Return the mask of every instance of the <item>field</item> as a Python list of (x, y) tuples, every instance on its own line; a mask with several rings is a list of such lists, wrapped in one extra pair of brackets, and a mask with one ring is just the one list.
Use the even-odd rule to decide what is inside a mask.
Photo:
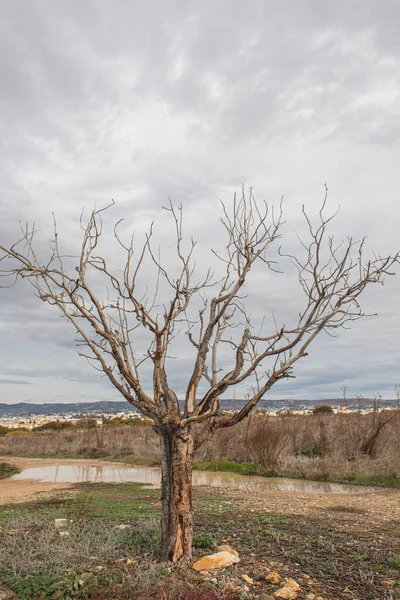
[[(160, 498), (158, 490), (145, 489), (138, 484), (74, 484), (13, 481), (8, 477), (18, 468), (29, 467), (35, 457), (44, 457), (56, 464), (89, 457), (98, 465), (106, 460), (137, 464), (158, 464), (158, 440), (148, 424), (116, 422), (97, 428), (90, 422), (62, 429), (56, 425), (45, 430), (4, 432), (0, 439), (0, 533), (0, 582), (5, 591), (1, 599), (39, 600), (43, 598), (105, 600), (220, 600), (273, 599), (277, 588), (265, 581), (266, 574), (276, 570), (283, 581), (292, 577), (301, 587), (297, 600), (400, 600), (400, 416), (398, 411), (348, 414), (282, 415), (274, 418), (260, 412), (230, 432), (220, 432), (196, 455), (196, 467), (250, 474), (275, 475), (386, 486), (370, 492), (361, 486), (356, 494), (312, 494), (258, 489), (250, 484), (242, 489), (195, 488), (194, 493), (195, 525), (195, 557), (210, 553), (220, 544), (230, 544), (239, 554), (241, 562), (222, 571), (203, 573), (158, 563)], [(60, 536), (53, 523), (56, 518), (72, 519), (65, 535)]]
[[(400, 514), (399, 491), (390, 489), (347, 495), (321, 495), (271, 491), (214, 489), (197, 487), (194, 494), (195, 518), (195, 556), (210, 553), (217, 544), (227, 543), (238, 551), (241, 562), (225, 570), (203, 574), (190, 570), (157, 563), (157, 552), (160, 539), (158, 523), (160, 510), (159, 491), (146, 489), (137, 484), (78, 484), (49, 492), (48, 483), (34, 489), (46, 494), (32, 501), (0, 505), (0, 580), (2, 585), (23, 600), (46, 598), (133, 599), (212, 598), (260, 598), (262, 594), (269, 595), (278, 589), (265, 581), (266, 574), (276, 570), (283, 579), (290, 577), (300, 585), (299, 599), (393, 600), (400, 598)], [(67, 536), (60, 536), (54, 525), (55, 518), (71, 519)], [(243, 574), (253, 579), (254, 584), (245, 584)], [(14, 482), (14, 488), (27, 482)], [(21, 468), (26, 461), (16, 460)]]
[[(226, 470), (231, 469), (245, 473), (288, 476), (327, 481), (339, 481), (400, 487), (400, 410), (381, 411), (383, 412), (336, 414), (321, 412), (311, 415), (297, 415), (289, 413), (273, 416), (259, 412), (230, 430), (219, 430), (198, 452), (195, 458), (198, 468)], [(124, 422), (119, 419), (103, 427), (94, 427), (90, 419), (76, 427), (32, 431), (15, 430), (0, 436), (0, 455), (23, 456), (57, 456), (109, 458), (131, 462), (157, 463), (159, 459), (158, 439), (150, 425), (139, 421)]]

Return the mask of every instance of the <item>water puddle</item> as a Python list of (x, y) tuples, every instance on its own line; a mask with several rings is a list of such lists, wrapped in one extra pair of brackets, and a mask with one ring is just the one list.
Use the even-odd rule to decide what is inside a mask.
[[(80, 464), (50, 465), (26, 468), (12, 478), (14, 480), (37, 480), (42, 482), (93, 483), (117, 483), (134, 482), (141, 483), (150, 488), (160, 487), (160, 469), (155, 467), (134, 467), (117, 464), (113, 465), (105, 465), (89, 463)], [(248, 489), (286, 491), (302, 493), (329, 494), (349, 494), (376, 491), (376, 488), (362, 488), (358, 486), (284, 478), (267, 478), (256, 476), (246, 476), (223, 472), (219, 473), (202, 471), (193, 471), (193, 485), (202, 486), (229, 488)]]

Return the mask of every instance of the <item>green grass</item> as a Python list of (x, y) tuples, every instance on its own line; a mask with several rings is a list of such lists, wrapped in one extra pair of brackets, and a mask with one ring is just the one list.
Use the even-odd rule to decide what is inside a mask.
[(261, 470), (259, 465), (249, 462), (238, 463), (226, 461), (204, 461), (200, 462), (195, 462), (193, 466), (194, 469), (199, 470), (217, 472), (228, 472), (235, 473), (243, 475), (258, 475), (262, 474)]
[(5, 462), (0, 462), (0, 479), (4, 479), (12, 476), (20, 472), (18, 468), (15, 466)]
[(358, 485), (388, 487), (400, 488), (400, 477), (387, 477), (368, 475), (370, 474), (359, 473), (355, 478), (351, 480), (351, 483)]
[(134, 483), (125, 483), (123, 484), (85, 484), (81, 486), (83, 490), (74, 500), (71, 505), (73, 510), (78, 512), (82, 509), (92, 517), (97, 517), (106, 518), (115, 521), (133, 521), (139, 518), (156, 518), (159, 514), (159, 490), (144, 490), (142, 484)]
[[(14, 591), (21, 600), (35, 600), (51, 598), (62, 600), (97, 598), (104, 589), (110, 591), (115, 588), (125, 598), (136, 597), (124, 561), (125, 557), (133, 557), (131, 570), (137, 570), (140, 586), (156, 585), (159, 577), (158, 566), (154, 559), (159, 551), (161, 538), (159, 519), (159, 490), (144, 490), (140, 484), (128, 483), (124, 484), (82, 484), (77, 486), (80, 491), (73, 497), (57, 496), (52, 499), (0, 507), (0, 584)], [(73, 522), (68, 526), (69, 537), (60, 537), (54, 525), (55, 518), (68, 518)], [(138, 560), (134, 557), (140, 557), (145, 575), (139, 571)], [(118, 529), (120, 524), (129, 525), (126, 529)], [(122, 593), (128, 587), (127, 596)], [(96, 572), (97, 564), (101, 568)]]
[(388, 564), (392, 569), (399, 570), (400, 572), (400, 554), (398, 554), (393, 556), (389, 559)]

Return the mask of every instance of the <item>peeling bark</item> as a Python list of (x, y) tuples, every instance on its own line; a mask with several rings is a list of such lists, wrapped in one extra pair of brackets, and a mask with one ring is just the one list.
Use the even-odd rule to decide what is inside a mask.
[(162, 531), (161, 560), (175, 563), (182, 560), (189, 563), (192, 558), (192, 468), (194, 449), (194, 443), (189, 427), (183, 428), (169, 425), (158, 432), (161, 440), (162, 456), (161, 468), (162, 472), (162, 516), (161, 521)]

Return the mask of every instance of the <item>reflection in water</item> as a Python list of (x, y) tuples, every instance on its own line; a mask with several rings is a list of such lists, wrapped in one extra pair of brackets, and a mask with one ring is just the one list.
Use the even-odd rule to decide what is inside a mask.
[[(89, 483), (104, 482), (114, 483), (133, 482), (143, 483), (150, 487), (158, 487), (160, 483), (160, 469), (153, 467), (130, 467), (119, 465), (105, 465), (93, 463), (83, 463), (79, 464), (51, 466), (44, 466), (28, 468), (13, 477), (14, 480), (36, 479), (45, 482)], [(264, 489), (282, 491), (290, 491), (304, 493), (330, 494), (335, 493), (357, 493), (375, 490), (371, 488), (361, 488), (357, 486), (283, 478), (265, 478), (257, 476), (245, 476), (232, 473), (219, 472), (221, 473), (194, 471), (193, 476), (193, 485), (198, 486), (204, 486), (228, 488), (237, 488), (249, 490), (260, 490)]]

